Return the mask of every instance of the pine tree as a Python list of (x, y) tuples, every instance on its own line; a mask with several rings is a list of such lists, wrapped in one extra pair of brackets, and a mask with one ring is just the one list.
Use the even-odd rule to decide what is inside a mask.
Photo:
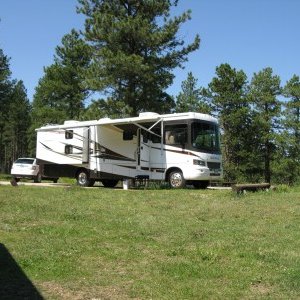
[(79, 0), (80, 5), (78, 12), (83, 13), (86, 17), (84, 37), (93, 50), (93, 58), (85, 80), (87, 87), (94, 91), (106, 92), (114, 101), (124, 103), (127, 114), (135, 116), (142, 111), (148, 110), (160, 113), (167, 112), (174, 106), (174, 102), (165, 92), (166, 88), (171, 85), (174, 77), (171, 71), (177, 67), (182, 67), (189, 53), (198, 49), (200, 40), (197, 35), (191, 44), (184, 46), (184, 40), (177, 36), (180, 26), (191, 17), (191, 12), (187, 11), (180, 16), (170, 19), (170, 10), (172, 5), (176, 5), (178, 1), (163, 0), (151, 1), (125, 0)]
[(4, 167), (6, 172), (9, 172), (11, 166), (14, 160), (15, 160), (19, 157), (23, 157), (28, 155), (28, 129), (30, 125), (30, 114), (31, 108), (24, 85), (22, 81), (14, 81), (10, 93), (9, 100), (10, 98), (8, 112), (5, 124), (3, 129), (4, 155)]
[(90, 47), (83, 41), (78, 32), (72, 30), (70, 34), (65, 35), (62, 39), (62, 44), (56, 48), (56, 53), (54, 57), (54, 63), (44, 69), (45, 74), (39, 81), (33, 100), (32, 123), (29, 133), (30, 137), (30, 153), (35, 154), (35, 142), (36, 138), (35, 129), (47, 123), (57, 124), (69, 119), (80, 119), (85, 101), (89, 95), (88, 90), (82, 85), (84, 73), (86, 68), (90, 62)]
[[(84, 102), (88, 95), (88, 91), (82, 86), (84, 68), (85, 69), (90, 61), (90, 49), (80, 37), (79, 33), (74, 30), (69, 34), (64, 36), (62, 40), (62, 45), (56, 48), (56, 54), (54, 58), (54, 64), (44, 69), (45, 75), (40, 80), (35, 93), (33, 102), (34, 114), (36, 118), (41, 117), (45, 115), (46, 119), (39, 119), (35, 122), (41, 124), (49, 121), (54, 122), (58, 122), (67, 119), (78, 119), (84, 106)], [(47, 117), (47, 113), (40, 113), (40, 110), (51, 111), (50, 115)], [(48, 120), (51, 115), (52, 120)]]
[(212, 108), (214, 113), (219, 119), (222, 132), (222, 151), (224, 163), (224, 176), (227, 181), (235, 181), (244, 179), (247, 172), (247, 159), (248, 153), (247, 149), (249, 144), (249, 135), (250, 117), (249, 119), (250, 108), (248, 100), (246, 96), (247, 92), (247, 75), (242, 71), (238, 71), (230, 66), (229, 64), (222, 64), (216, 68), (216, 77), (214, 77), (208, 87), (207, 94), (212, 98)]
[(276, 160), (276, 173), (278, 180), (283, 180), (287, 183), (291, 184), (295, 182), (299, 181), (300, 177), (300, 83), (299, 76), (295, 75), (286, 83), (283, 89), (283, 95), (288, 99), (285, 103), (284, 101), (285, 109), (283, 113), (283, 118), (282, 122), (283, 126), (283, 131), (281, 132), (280, 139), (278, 142), (279, 148), (279, 154)]
[(272, 68), (266, 68), (256, 74), (255, 72), (251, 81), (249, 94), (254, 107), (254, 122), (259, 129), (255, 133), (257, 137), (259, 153), (261, 153), (261, 157), (257, 156), (257, 164), (261, 160), (264, 165), (263, 169), (264, 173), (264, 179), (267, 183), (271, 181), (271, 163), (275, 148), (276, 129), (279, 129), (279, 119), (281, 110), (281, 106), (280, 102), (277, 98), (281, 93), (280, 80), (279, 76), (273, 74)]
[(284, 124), (286, 129), (291, 131), (292, 136), (294, 140), (293, 144), (295, 148), (293, 151), (295, 155), (300, 155), (300, 98), (300, 83), (299, 76), (294, 75), (286, 84), (283, 90), (283, 95), (289, 100), (286, 104), (286, 109), (284, 114), (285, 116), (285, 120)]
[(11, 74), (9, 67), (9, 58), (2, 52), (4, 51), (0, 49), (0, 109), (0, 164), (0, 171), (4, 171), (5, 166), (4, 161), (5, 152), (4, 145), (5, 147), (4, 138), (4, 128), (7, 123), (7, 118), (9, 114), (9, 106), (11, 86), (10, 76)]
[(187, 112), (191, 111), (192, 112), (209, 113), (211, 112), (211, 108), (202, 94), (203, 89), (199, 88), (197, 88), (197, 79), (193, 76), (192, 72), (189, 72), (186, 80), (182, 82), (181, 89), (182, 87), (182, 91), (178, 94), (176, 104), (176, 109), (175, 107), (176, 112)]

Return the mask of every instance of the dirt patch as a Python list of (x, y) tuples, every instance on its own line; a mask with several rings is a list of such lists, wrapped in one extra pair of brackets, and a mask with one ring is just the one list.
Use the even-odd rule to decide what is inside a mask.
[(42, 293), (45, 298), (57, 299), (68, 300), (82, 300), (86, 299), (97, 300), (106, 300), (113, 299), (119, 300), (133, 299), (127, 295), (123, 289), (122, 291), (119, 287), (109, 286), (99, 286), (87, 288), (84, 288), (80, 290), (74, 290), (66, 286), (61, 285), (56, 282), (44, 282), (39, 284), (39, 287)]
[(265, 296), (269, 294), (272, 290), (271, 286), (268, 285), (261, 282), (257, 282), (252, 284), (250, 289), (252, 294), (256, 296)]

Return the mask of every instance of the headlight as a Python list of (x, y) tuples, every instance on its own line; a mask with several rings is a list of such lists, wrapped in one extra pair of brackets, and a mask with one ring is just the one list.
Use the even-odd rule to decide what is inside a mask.
[(205, 166), (205, 161), (196, 159), (194, 159), (193, 162), (194, 165)]

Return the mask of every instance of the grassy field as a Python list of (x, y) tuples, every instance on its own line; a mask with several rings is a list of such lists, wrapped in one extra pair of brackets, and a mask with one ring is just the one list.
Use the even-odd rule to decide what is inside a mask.
[[(100, 188), (84, 189), (75, 187), (65, 188), (18, 187), (0, 186), (0, 242), (13, 258), (21, 270), (45, 299), (300, 299), (300, 188), (267, 192), (251, 193), (238, 197), (230, 191), (198, 190), (117, 190)], [(9, 267), (0, 268), (0, 279), (5, 279)]]

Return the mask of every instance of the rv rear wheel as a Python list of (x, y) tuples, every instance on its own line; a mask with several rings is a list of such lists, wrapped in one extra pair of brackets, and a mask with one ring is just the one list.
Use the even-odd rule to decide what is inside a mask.
[(90, 187), (94, 185), (95, 181), (95, 180), (89, 178), (88, 172), (87, 171), (82, 169), (78, 172), (76, 177), (78, 185), (84, 187)]
[(181, 171), (179, 170), (175, 170), (177, 171), (172, 171), (169, 176), (169, 183), (172, 188), (181, 188), (185, 187), (185, 180)]
[(112, 180), (108, 179), (105, 179), (101, 180), (101, 181), (104, 187), (106, 187), (110, 188), (114, 187), (118, 184), (119, 180)]

